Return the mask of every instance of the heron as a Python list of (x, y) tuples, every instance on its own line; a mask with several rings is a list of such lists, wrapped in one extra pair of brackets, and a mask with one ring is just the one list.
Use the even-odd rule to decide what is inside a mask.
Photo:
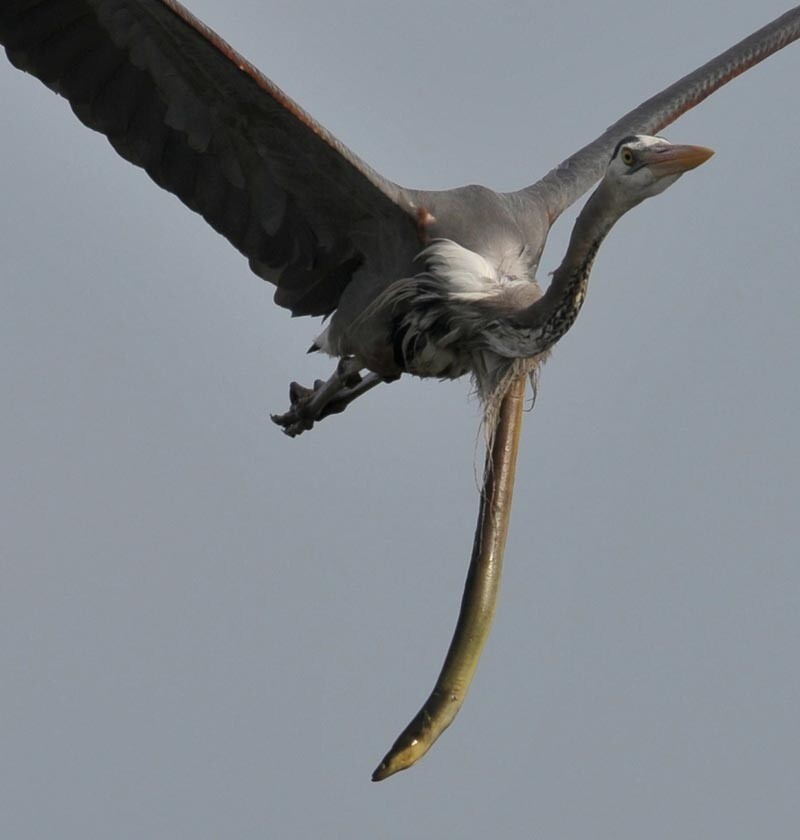
[[(377, 386), (405, 375), (453, 379), (471, 373), (485, 406), (491, 438), (487, 464), (508, 468), (511, 459), (500, 457), (519, 430), (522, 384), (574, 322), (584, 300), (592, 253), (580, 225), (610, 220), (621, 207), (619, 185), (634, 165), (663, 189), (673, 182), (654, 177), (654, 161), (675, 161), (675, 149), (657, 136), (665, 127), (736, 76), (800, 37), (800, 7), (794, 8), (620, 118), (611, 127), (528, 187), (504, 194), (478, 185), (443, 191), (408, 189), (389, 181), (356, 156), (257, 69), (175, 0), (7, 0), (0, 12), (0, 38), (12, 63), (67, 98), (80, 121), (106, 135), (117, 152), (194, 210), (245, 255), (254, 273), (275, 285), (275, 302), (295, 315), (327, 317), (325, 329), (313, 337), (311, 349), (338, 359), (333, 375), (307, 388), (292, 382), (289, 408), (272, 419), (293, 438)], [(600, 179), (609, 170), (576, 227), (563, 265), (544, 294), (535, 279), (548, 233), (560, 215)], [(483, 545), (477, 560), (501, 556), (513, 482), (499, 498), (484, 490), (476, 543)], [(487, 480), (503, 486), (503, 471), (487, 470)], [(489, 628), (485, 613), (478, 623), (483, 639)], [(698, 162), (703, 152), (677, 151)], [(490, 549), (478, 536), (492, 532)], [(464, 605), (471, 605), (469, 582)]]

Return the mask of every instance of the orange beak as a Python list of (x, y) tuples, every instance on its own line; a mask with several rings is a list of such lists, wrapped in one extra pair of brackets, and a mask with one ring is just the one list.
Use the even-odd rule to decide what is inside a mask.
[(657, 148), (645, 151), (645, 160), (647, 165), (656, 177), (660, 177), (683, 173), (699, 166), (709, 159), (715, 152), (711, 149), (703, 146), (689, 145), (671, 145), (661, 148)]

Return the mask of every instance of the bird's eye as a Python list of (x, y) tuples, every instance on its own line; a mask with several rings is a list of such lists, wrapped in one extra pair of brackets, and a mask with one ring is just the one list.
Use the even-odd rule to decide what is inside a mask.
[(628, 148), (624, 148), (621, 153), (621, 159), (625, 165), (630, 166), (634, 163), (635, 157), (632, 151)]

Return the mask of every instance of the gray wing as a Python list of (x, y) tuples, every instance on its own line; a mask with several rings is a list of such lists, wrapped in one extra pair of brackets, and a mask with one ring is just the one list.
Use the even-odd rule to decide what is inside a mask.
[(0, 39), (12, 63), (68, 99), (80, 121), (106, 135), (118, 154), (146, 171), (157, 184), (176, 195), (248, 257), (252, 271), (277, 285), (275, 301), (296, 314), (323, 315), (334, 310), (345, 287), (358, 267), (379, 259), (379, 241), (390, 236), (403, 252), (415, 253), (419, 246), (414, 205), (405, 191), (367, 166), (212, 31), (174, 0), (2, 0), (0, 7)]
[(656, 134), (680, 116), (737, 76), (800, 37), (800, 6), (792, 9), (643, 103), (617, 121), (596, 139), (565, 160), (538, 182), (522, 190), (517, 194), (527, 202), (534, 201), (545, 206), (551, 223), (601, 177), (616, 143), (628, 134)]

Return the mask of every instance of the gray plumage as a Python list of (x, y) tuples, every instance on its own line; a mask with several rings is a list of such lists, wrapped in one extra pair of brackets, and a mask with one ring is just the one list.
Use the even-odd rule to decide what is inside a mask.
[[(731, 79), (800, 36), (800, 7), (793, 9), (630, 112), (539, 181), (515, 193), (498, 193), (479, 185), (438, 192), (405, 189), (385, 179), (359, 159), (233, 49), (174, 0), (5, 0), (0, 9), (0, 38), (12, 62), (65, 97), (84, 124), (105, 134), (116, 150), (203, 217), (246, 256), (253, 271), (276, 286), (275, 301), (296, 315), (330, 315), (330, 322), (314, 346), (344, 360), (322, 395), (295, 388), (294, 408), (277, 420), (294, 435), (378, 382), (409, 372), (421, 376), (456, 376), (473, 371), (486, 392), (498, 382), (498, 359), (520, 358), (552, 343), (549, 339), (522, 347), (513, 337), (495, 341), (491, 335), (519, 336), (519, 310), (530, 310), (528, 328), (553, 304), (554, 293), (542, 296), (534, 278), (550, 227), (562, 212), (599, 180), (616, 144), (624, 135), (654, 134)], [(436, 297), (436, 278), (452, 276), (462, 255), (446, 241), (484, 260), (489, 274), (508, 286), (503, 298), (482, 306), (479, 290), (462, 289), (456, 310), (462, 314), (455, 330), (423, 305)], [(488, 311), (494, 325), (478, 357), (460, 333), (481, 329)], [(568, 328), (577, 311), (573, 307), (560, 322)]]

